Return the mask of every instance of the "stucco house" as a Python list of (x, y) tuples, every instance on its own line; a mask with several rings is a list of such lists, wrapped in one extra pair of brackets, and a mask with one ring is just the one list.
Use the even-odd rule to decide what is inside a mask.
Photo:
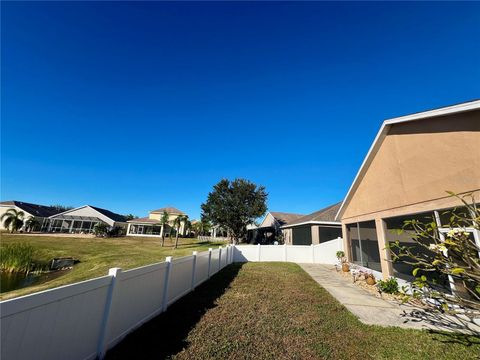
[(335, 218), (341, 203), (337, 203), (321, 209), (311, 214), (300, 217), (289, 223), (282, 226), (281, 227), (285, 243), (289, 245), (314, 245), (341, 237), (341, 222), (336, 220)]
[(98, 223), (105, 223), (111, 228), (120, 227), (124, 233), (126, 231), (127, 225), (125, 216), (112, 212), (112, 211), (89, 205), (85, 205), (77, 208), (72, 209), (50, 216), (47, 221), (44, 222), (41, 230), (46, 232), (75, 233), (82, 233), (86, 234), (93, 233), (94, 226)]
[[(453, 209), (462, 205), (458, 199), (449, 195), (445, 191), (452, 191), (458, 194), (465, 194), (477, 191), (476, 201), (480, 199), (480, 125), (480, 100), (469, 102), (391, 119), (384, 121), (359, 170), (337, 214), (337, 219), (341, 220), (345, 251), (349, 261), (369, 268), (386, 278), (392, 276), (408, 281), (412, 279), (412, 267), (403, 263), (392, 263), (386, 245), (398, 239), (403, 245), (412, 245), (411, 234), (396, 235), (392, 230), (400, 228), (405, 220), (418, 219), (429, 219), (436, 222), (441, 236), (447, 229), (448, 220)], [(480, 245), (480, 232), (472, 227), (467, 229), (471, 237)]]
[(259, 244), (271, 244), (278, 240), (280, 236), (278, 235), (282, 234), (281, 226), (289, 224), (302, 217), (303, 215), (299, 214), (280, 212), (272, 212), (268, 211), (261, 223), (257, 226), (253, 225), (253, 224), (247, 227), (247, 243)]
[[(173, 226), (175, 219), (180, 216), (188, 216), (182, 211), (174, 207), (165, 207), (156, 210), (150, 211), (148, 217), (139, 218), (128, 221), (127, 236), (153, 236), (160, 237), (165, 233), (166, 237), (175, 235), (175, 229)], [(164, 227), (160, 222), (164, 212), (167, 212), (169, 219), (169, 223)], [(184, 236), (186, 235), (185, 224), (183, 221), (179, 229), (179, 235)]]
[[(49, 217), (58, 213), (61, 211), (54, 207), (35, 204), (19, 201), (11, 200), (13, 201), (4, 201), (0, 202), (0, 217), (10, 209), (13, 209), (17, 211), (21, 211), (25, 214), (24, 217), (24, 221), (31, 217), (33, 217), (37, 219), (40, 225), (38, 228), (32, 229), (34, 231), (40, 230), (41, 226)], [(1, 221), (0, 228), (2, 230), (6, 230)], [(20, 230), (25, 230), (25, 224)]]

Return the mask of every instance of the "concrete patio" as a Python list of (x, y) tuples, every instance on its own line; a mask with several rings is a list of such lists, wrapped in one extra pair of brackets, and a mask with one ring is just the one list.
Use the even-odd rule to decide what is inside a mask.
[(396, 326), (404, 328), (421, 329), (428, 329), (440, 331), (453, 331), (474, 334), (480, 334), (480, 326), (467, 321), (449, 316), (434, 314), (421, 308), (406, 304), (402, 304), (378, 298), (367, 291), (355, 285), (333, 271), (333, 265), (311, 264), (299, 264), (311, 277), (364, 323), (369, 325), (390, 326)]

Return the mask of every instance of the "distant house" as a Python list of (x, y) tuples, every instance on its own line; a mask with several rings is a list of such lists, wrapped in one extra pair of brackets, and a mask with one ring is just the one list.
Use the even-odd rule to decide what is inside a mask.
[(111, 212), (111, 211), (89, 205), (85, 205), (77, 208), (68, 210), (54, 215), (50, 216), (47, 221), (43, 223), (42, 231), (60, 233), (93, 233), (94, 226), (98, 223), (106, 223), (110, 228), (120, 227), (125, 231), (127, 227), (127, 224), (125, 216)]
[[(49, 217), (58, 213), (61, 211), (54, 207), (35, 204), (12, 200), (13, 201), (6, 201), (0, 202), (0, 217), (10, 209), (16, 209), (14, 210), (25, 212), (24, 221), (31, 217), (37, 218), (40, 224), (38, 228), (32, 229), (34, 231), (38, 231), (44, 223)], [(2, 222), (0, 225), (0, 230), (6, 230)], [(23, 227), (19, 230), (24, 230), (24, 225)]]
[(281, 226), (290, 224), (305, 215), (291, 213), (277, 212), (268, 212), (259, 226), (252, 225), (247, 228), (247, 242), (255, 244), (271, 244), (279, 240), (282, 233)]
[(308, 215), (303, 216), (281, 227), (285, 243), (291, 245), (304, 245), (319, 244), (323, 242), (335, 239), (342, 236), (342, 230), (340, 221), (335, 220), (336, 215), (340, 207), (341, 203), (338, 203), (327, 207)]
[[(133, 219), (128, 221), (127, 236), (154, 236), (161, 237), (164, 233), (166, 237), (175, 235), (176, 230), (173, 225), (176, 218), (180, 216), (187, 216), (185, 213), (178, 209), (173, 207), (164, 207), (150, 212), (148, 217)], [(169, 216), (169, 223), (164, 227), (160, 221), (165, 211)], [(179, 229), (179, 235), (183, 236), (186, 235), (185, 226), (183, 222)]]

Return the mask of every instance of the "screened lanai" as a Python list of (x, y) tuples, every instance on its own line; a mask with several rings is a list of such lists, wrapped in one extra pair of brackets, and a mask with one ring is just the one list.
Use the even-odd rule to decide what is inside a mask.
[(103, 223), (103, 221), (96, 217), (87, 216), (71, 215), (61, 215), (61, 214), (53, 218), (45, 219), (44, 223), (42, 227), (42, 231), (54, 232), (61, 233), (83, 233), (87, 234), (89, 233), (93, 233), (94, 226), (98, 223)]

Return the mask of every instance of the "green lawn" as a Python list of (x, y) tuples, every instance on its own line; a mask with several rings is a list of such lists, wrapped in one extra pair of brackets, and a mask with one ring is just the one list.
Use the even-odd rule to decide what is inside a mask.
[(451, 335), (422, 331), (364, 325), (312, 279), (297, 264), (283, 263), (247, 263), (230, 265), (207, 282), (171, 306), (167, 312), (162, 314), (133, 333), (108, 353), (108, 359), (156, 358), (193, 359), (390, 359), (475, 359), (480, 355), (480, 338), (471, 336)]
[(160, 247), (160, 238), (144, 237), (97, 238), (64, 237), (46, 236), (12, 235), (1, 232), (0, 247), (7, 244), (21, 242), (30, 244), (36, 248), (41, 259), (48, 260), (57, 257), (71, 256), (81, 261), (76, 264), (72, 270), (57, 278), (41, 284), (1, 294), (0, 299), (5, 299), (80, 281), (109, 274), (108, 269), (112, 267), (120, 267), (125, 270), (162, 261), (168, 256), (178, 257), (192, 254), (193, 251), (206, 251), (210, 247), (217, 247), (224, 244), (220, 243), (199, 242), (195, 239), (179, 239), (180, 247), (173, 250), (174, 240), (165, 239), (165, 247)]

